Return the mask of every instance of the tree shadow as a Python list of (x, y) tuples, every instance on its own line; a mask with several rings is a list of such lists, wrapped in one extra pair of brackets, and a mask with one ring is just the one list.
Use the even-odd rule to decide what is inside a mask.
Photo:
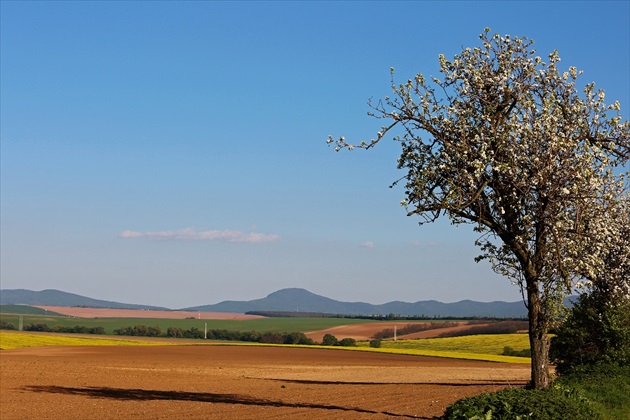
[(265, 380), (292, 383), (322, 385), (358, 385), (365, 386), (400, 385), (426, 385), (439, 387), (443, 387), (494, 386), (514, 386), (518, 387), (527, 385), (528, 381), (524, 380), (496, 380), (490, 379), (486, 380), (482, 379), (478, 379), (473, 382), (389, 382), (368, 382), (346, 381), (334, 381), (312, 380), (290, 379), (280, 379), (270, 378)]
[(149, 401), (154, 400), (185, 401), (230, 404), (276, 407), (303, 408), (331, 410), (372, 414), (383, 414), (394, 417), (421, 419), (423, 418), (410, 415), (376, 411), (354, 407), (346, 407), (334, 405), (306, 403), (295, 403), (256, 398), (238, 394), (230, 394), (172, 391), (99, 387), (85, 387), (41, 386), (25, 386), (24, 390), (32, 392), (61, 394), (128, 401)]

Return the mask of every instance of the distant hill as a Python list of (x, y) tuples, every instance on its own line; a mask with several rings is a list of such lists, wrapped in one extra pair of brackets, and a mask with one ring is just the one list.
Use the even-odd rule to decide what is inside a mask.
[[(413, 303), (398, 301), (377, 305), (361, 302), (343, 302), (321, 296), (299, 288), (287, 288), (272, 293), (264, 298), (247, 301), (224, 301), (219, 303), (178, 309), (186, 311), (221, 312), (244, 313), (254, 311), (304, 312), (349, 315), (383, 315), (441, 317), (477, 317), (518, 318), (527, 316), (527, 311), (523, 302), (479, 302), (468, 300), (452, 303), (444, 303), (434, 300), (420, 301)], [(132, 304), (100, 300), (57, 290), (34, 291), (22, 289), (0, 289), (0, 304), (4, 305), (15, 304), (39, 306), (62, 306), (75, 307), (79, 306), (97, 308), (172, 310), (162, 307)]]
[(360, 302), (342, 302), (314, 294), (304, 289), (294, 288), (280, 290), (270, 294), (265, 298), (247, 301), (224, 301), (216, 304), (191, 307), (182, 309), (189, 311), (220, 312), (232, 312), (243, 313), (253, 311), (315, 312), (350, 315), (383, 315), (392, 314), (404, 316), (452, 317), (495, 317), (499, 318), (518, 317), (527, 317), (527, 311), (523, 302), (477, 302), (468, 300), (452, 303), (444, 303), (432, 300), (412, 303), (397, 301), (376, 305)]
[(75, 294), (52, 289), (39, 291), (34, 291), (22, 289), (5, 289), (0, 291), (0, 304), (4, 305), (8, 305), (61, 306), (72, 307), (81, 306), (97, 308), (135, 309), (148, 310), (146, 309), (159, 310), (167, 310), (167, 308), (152, 306), (122, 303), (95, 299)]

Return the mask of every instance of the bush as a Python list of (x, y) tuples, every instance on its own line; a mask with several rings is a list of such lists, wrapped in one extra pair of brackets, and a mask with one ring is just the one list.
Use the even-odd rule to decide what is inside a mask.
[(325, 346), (334, 346), (338, 345), (338, 340), (334, 335), (330, 334), (326, 334), (323, 338), (321, 344)]
[(184, 336), (183, 331), (181, 328), (175, 327), (168, 327), (167, 330), (166, 334), (168, 337), (179, 338), (183, 338)]
[(16, 327), (12, 324), (4, 321), (0, 321), (0, 329), (5, 330), (16, 330)]
[(337, 344), (340, 346), (350, 347), (354, 347), (357, 346), (356, 340), (352, 338), (344, 338)]
[(150, 327), (143, 325), (137, 325), (133, 327), (126, 327), (114, 330), (113, 333), (118, 335), (131, 336), (158, 337), (162, 335), (161, 328), (158, 326)]
[(279, 344), (283, 344), (285, 340), (284, 334), (283, 334), (279, 332), (268, 332), (261, 335), (260, 342), (262, 343)]
[(261, 340), (262, 335), (260, 332), (254, 331), (248, 331), (250, 332), (246, 332), (242, 333), (240, 340), (242, 341), (249, 342), (260, 342)]
[(89, 334), (104, 335), (106, 334), (104, 327), (100, 326), (95, 326), (97, 327), (91, 327), (88, 331)]
[(92, 327), (84, 326), (75, 326), (69, 327), (58, 325), (55, 326), (51, 327), (50, 326), (49, 331), (57, 333), (65, 333), (88, 334), (93, 334), (104, 335), (106, 330), (101, 326)]
[(241, 341), (242, 333), (238, 331), (223, 329), (219, 330), (211, 330), (213, 338), (218, 340), (235, 341)]
[(314, 344), (314, 342), (303, 333), (299, 332), (293, 332), (285, 335), (284, 344), (298, 344), (307, 345)]
[(31, 324), (25, 326), (24, 329), (26, 331), (48, 332), (52, 331), (51, 330), (51, 329), (48, 325), (43, 323), (39, 323), (35, 324), (31, 323)]
[(630, 300), (627, 296), (613, 299), (604, 291), (596, 289), (590, 294), (585, 293), (581, 295), (564, 321), (557, 330), (551, 341), (550, 358), (556, 364), (558, 373), (566, 373), (581, 365), (590, 365), (601, 362), (625, 365), (630, 364)]
[(184, 338), (201, 339), (205, 338), (204, 337), (204, 332), (195, 327), (191, 327), (191, 328), (182, 332)]
[(380, 348), (381, 346), (381, 339), (372, 339), (374, 340), (370, 340), (369, 345), (372, 348)]
[[(170, 337), (177, 337), (202, 339), (205, 337), (211, 340), (255, 342), (277, 344), (294, 344), (311, 345), (315, 343), (301, 332), (284, 333), (280, 332), (270, 332), (262, 333), (255, 331), (244, 332), (224, 329), (213, 329), (209, 330), (205, 333), (194, 326), (187, 330), (183, 330), (175, 327), (168, 327), (166, 335)], [(115, 333), (129, 333), (128, 329), (122, 330), (115, 331)]]
[(342, 346), (353, 347), (357, 345), (356, 340), (352, 338), (345, 338), (340, 341), (333, 335), (327, 334), (323, 337), (321, 345), (328, 346)]
[(566, 391), (562, 389), (551, 388), (544, 390), (509, 389), (493, 393), (486, 393), (481, 395), (460, 400), (448, 407), (442, 419), (446, 420), (499, 419), (511, 420), (520, 419), (552, 420), (561, 419), (602, 419), (601, 414), (594, 410), (586, 399), (574, 391)]

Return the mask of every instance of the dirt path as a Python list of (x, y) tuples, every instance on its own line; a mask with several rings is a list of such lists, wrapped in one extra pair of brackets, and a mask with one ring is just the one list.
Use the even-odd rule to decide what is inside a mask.
[(355, 419), (431, 418), (442, 414), (446, 406), (465, 396), (524, 384), (529, 375), (529, 366), (422, 357), (332, 350), (276, 347), (220, 346), (159, 346), (155, 347), (67, 347), (33, 348), (0, 351), (0, 415), (2, 419), (249, 419), (316, 419), (320, 418)]

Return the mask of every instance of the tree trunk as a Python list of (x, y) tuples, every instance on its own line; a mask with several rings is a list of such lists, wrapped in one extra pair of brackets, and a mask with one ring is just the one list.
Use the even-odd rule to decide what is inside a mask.
[(534, 389), (543, 389), (549, 387), (549, 349), (550, 343), (547, 333), (541, 331), (533, 334), (530, 331), (531, 360), (531, 387)]
[(548, 335), (548, 327), (547, 317), (542, 308), (542, 303), (540, 299), (538, 285), (538, 281), (532, 281), (527, 288), (528, 297), (529, 331), (529, 337), (531, 352), (531, 381), (530, 386), (534, 389), (543, 389), (549, 387), (549, 353), (550, 341)]

